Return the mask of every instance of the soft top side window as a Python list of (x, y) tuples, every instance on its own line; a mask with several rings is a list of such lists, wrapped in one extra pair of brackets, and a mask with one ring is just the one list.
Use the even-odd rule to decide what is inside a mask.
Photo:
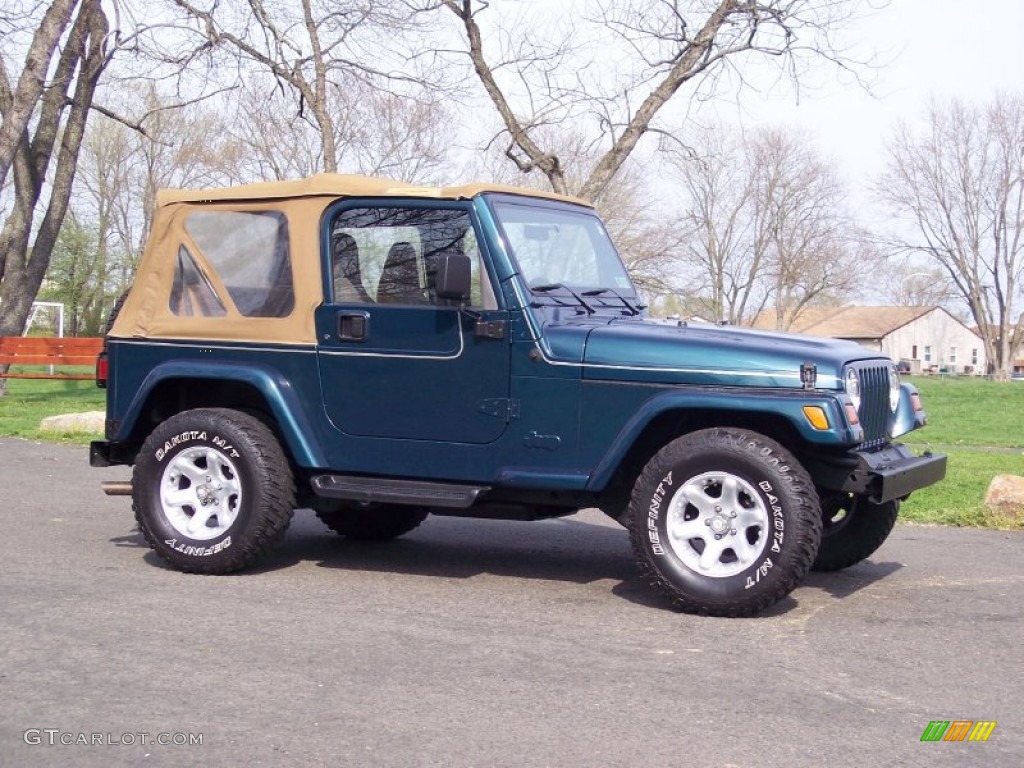
[(334, 299), (335, 303), (372, 303), (410, 305), (447, 305), (446, 301), (435, 296), (435, 282), (438, 259), (446, 253), (463, 253), (471, 258), (473, 276), (471, 305), (488, 308), (496, 306), (482, 267), (480, 251), (468, 211), (463, 209), (441, 208), (366, 207), (345, 209), (336, 215), (331, 227), (331, 258)]
[(195, 210), (185, 220), (185, 228), (216, 272), (240, 314), (250, 317), (284, 317), (290, 315), (295, 305), (287, 220), (283, 213), (274, 211)]

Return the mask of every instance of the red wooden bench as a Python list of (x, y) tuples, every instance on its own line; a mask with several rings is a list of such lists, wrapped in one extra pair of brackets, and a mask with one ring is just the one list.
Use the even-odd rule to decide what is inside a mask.
[[(90, 337), (70, 338), (42, 337), (0, 337), (0, 366), (89, 366), (95, 368), (97, 358), (103, 347), (103, 339)], [(89, 380), (95, 378), (95, 373), (65, 373), (45, 371), (9, 371), (0, 373), (0, 378)]]

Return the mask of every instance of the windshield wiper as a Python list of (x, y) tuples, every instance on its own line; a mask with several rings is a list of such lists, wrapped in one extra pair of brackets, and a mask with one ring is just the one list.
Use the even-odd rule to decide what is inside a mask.
[(641, 305), (634, 306), (628, 302), (625, 297), (613, 289), (609, 288), (597, 288), (591, 290), (583, 291), (581, 295), (588, 296), (599, 296), (606, 293), (610, 293), (620, 300), (625, 307), (631, 314), (632, 317), (640, 314)]
[(537, 293), (544, 293), (558, 289), (563, 289), (570, 293), (589, 314), (594, 314), (595, 310), (577, 293), (567, 286), (562, 283), (550, 283), (537, 286), (531, 286), (530, 290)]

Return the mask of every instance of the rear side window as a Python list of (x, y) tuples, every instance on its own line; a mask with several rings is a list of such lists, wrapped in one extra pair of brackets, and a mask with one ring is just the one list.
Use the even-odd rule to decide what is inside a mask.
[(247, 317), (282, 317), (290, 315), (295, 305), (287, 220), (282, 213), (274, 211), (245, 212), (231, 211), (195, 211), (186, 218), (185, 228), (216, 272), (239, 312)]

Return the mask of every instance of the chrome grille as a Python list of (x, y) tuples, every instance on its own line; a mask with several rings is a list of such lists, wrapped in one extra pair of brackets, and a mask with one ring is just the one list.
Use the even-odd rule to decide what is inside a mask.
[(865, 445), (884, 441), (887, 437), (890, 412), (889, 403), (889, 364), (866, 364), (854, 364), (860, 379), (862, 400), (858, 415), (865, 433)]

